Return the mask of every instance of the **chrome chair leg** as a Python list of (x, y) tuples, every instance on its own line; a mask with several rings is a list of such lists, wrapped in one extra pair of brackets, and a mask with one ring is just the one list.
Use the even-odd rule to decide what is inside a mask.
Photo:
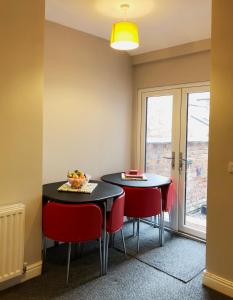
[(121, 234), (123, 247), (125, 255), (127, 255), (125, 241), (124, 237), (123, 228), (121, 228)]
[(156, 228), (157, 218), (156, 214), (154, 217), (154, 228)]
[(107, 235), (106, 248), (106, 254), (105, 263), (106, 263), (105, 270), (107, 274), (108, 264), (108, 259), (109, 245), (109, 234), (107, 231)]
[(68, 243), (68, 249), (67, 264), (67, 269), (66, 280), (66, 284), (68, 284), (69, 279), (69, 275), (70, 263), (71, 249), (71, 243)]
[(160, 217), (160, 246), (162, 247), (164, 244), (164, 213), (162, 210)]
[(45, 272), (46, 263), (46, 259), (47, 245), (47, 240), (46, 236), (43, 235), (43, 266), (42, 270), (43, 268), (43, 272)]
[(137, 223), (137, 252), (139, 252), (139, 237), (140, 233), (139, 235), (140, 227), (140, 218), (138, 218)]
[(133, 217), (133, 236), (135, 236), (135, 219)]
[(161, 247), (161, 217), (162, 216), (158, 215), (158, 219), (159, 231), (159, 243)]
[(159, 219), (160, 223), (159, 221), (160, 227), (159, 225), (160, 229), (160, 233), (159, 235), (160, 241), (160, 246), (162, 247), (164, 243), (164, 217), (163, 204), (163, 200), (161, 197), (160, 207), (161, 209)]
[(102, 260), (103, 262), (102, 257), (102, 241), (100, 236), (99, 241), (99, 248), (100, 262), (100, 276), (102, 276), (103, 272), (103, 265)]

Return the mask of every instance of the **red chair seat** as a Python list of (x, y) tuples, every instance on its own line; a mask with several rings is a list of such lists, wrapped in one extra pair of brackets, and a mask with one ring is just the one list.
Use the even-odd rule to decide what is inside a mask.
[(45, 236), (49, 238), (57, 241), (66, 242), (83, 242), (96, 239), (101, 237), (102, 231), (102, 214), (101, 210), (97, 205), (91, 204), (66, 204), (50, 202), (44, 206), (43, 211), (43, 232)]
[(103, 221), (102, 212), (99, 206), (92, 204), (66, 204), (53, 202), (49, 202), (43, 205), (42, 216), (42, 227), (44, 238), (44, 262), (45, 264), (46, 248), (46, 238), (48, 238), (56, 241), (65, 242), (69, 243), (68, 251), (67, 274), (67, 282), (68, 284), (69, 270), (70, 259), (71, 251), (71, 243), (76, 242), (76, 243), (99, 239), (100, 259), (100, 263), (101, 275), (102, 273), (102, 254), (101, 245), (102, 225)]
[(124, 220), (124, 216), (125, 198), (125, 193), (121, 194), (116, 200), (114, 200), (111, 210), (107, 215), (107, 218), (106, 229), (108, 233), (113, 233), (118, 231), (122, 228)]
[(144, 188), (128, 187), (124, 187), (125, 193), (125, 216), (130, 217), (137, 218), (137, 238), (138, 236), (137, 243), (137, 250), (139, 253), (139, 240), (140, 222), (140, 218), (150, 217), (158, 215), (161, 213), (161, 192), (159, 189), (155, 188)]
[(124, 251), (126, 255), (126, 249), (125, 244), (123, 231), (124, 215), (125, 197), (125, 193), (121, 194), (118, 198), (114, 200), (110, 213), (107, 214), (107, 221), (106, 225), (107, 237), (107, 242), (106, 261), (106, 268), (108, 265), (108, 252), (109, 238), (110, 234), (116, 234), (114, 233), (120, 230), (121, 231), (121, 235)]
[(164, 185), (161, 189), (163, 201), (163, 211), (166, 212), (170, 212), (172, 208), (176, 198), (175, 183), (172, 181), (169, 185), (165, 186)]
[(126, 198), (125, 203), (125, 216), (130, 217), (141, 218), (154, 216), (160, 214), (161, 210), (161, 193), (159, 189), (155, 188), (142, 188), (128, 187), (124, 187)]

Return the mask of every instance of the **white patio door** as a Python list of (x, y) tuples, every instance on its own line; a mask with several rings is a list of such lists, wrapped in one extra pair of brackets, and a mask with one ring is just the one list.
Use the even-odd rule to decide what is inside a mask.
[(139, 92), (138, 111), (137, 148), (137, 158), (138, 168), (146, 172), (158, 174), (171, 177), (175, 183), (177, 191), (177, 199), (170, 214), (165, 213), (165, 225), (177, 231), (181, 231), (198, 237), (205, 238), (205, 227), (206, 201), (208, 138), (209, 96), (208, 86), (201, 84), (194, 87), (185, 87), (149, 90), (143, 90)]
[(201, 86), (199, 87), (189, 87), (182, 89), (181, 129), (180, 148), (179, 159), (180, 163), (179, 170), (180, 175), (179, 196), (179, 230), (198, 237), (205, 239), (206, 235), (207, 194), (208, 154), (209, 128), (210, 91), (209, 86)]
[[(148, 92), (143, 92), (139, 100), (138, 121), (139, 119), (138, 142), (138, 167), (146, 172), (172, 177), (177, 187), (179, 184), (179, 163), (178, 159), (179, 151), (180, 121), (181, 95), (181, 89), (167, 89), (165, 90), (159, 90)], [(178, 230), (178, 203), (175, 203), (170, 214), (165, 213), (165, 226), (168, 226), (175, 230)]]

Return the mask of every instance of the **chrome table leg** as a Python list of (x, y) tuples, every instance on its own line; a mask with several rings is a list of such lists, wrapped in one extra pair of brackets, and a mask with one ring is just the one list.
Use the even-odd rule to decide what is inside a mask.
[(127, 255), (126, 250), (125, 241), (124, 237), (123, 228), (121, 228), (121, 234), (122, 240), (123, 248), (125, 255)]
[(106, 265), (106, 272), (107, 274), (108, 263), (108, 259), (109, 245), (109, 240), (110, 236), (108, 232), (107, 234), (106, 245), (106, 257), (105, 261)]
[(106, 240), (106, 227), (107, 213), (107, 209), (106, 200), (103, 204), (104, 209), (103, 212), (104, 210), (103, 223), (104, 221), (103, 228), (103, 270), (102, 274), (105, 275), (107, 271), (106, 270), (106, 246), (107, 248), (106, 243), (107, 245)]
[(71, 249), (71, 243), (69, 243), (68, 246), (68, 250), (67, 265), (67, 269), (66, 280), (66, 284), (68, 284), (69, 279), (69, 275), (70, 263)]
[(100, 276), (102, 276), (103, 268), (103, 263), (102, 248), (102, 241), (100, 236), (99, 241), (99, 248), (100, 262)]
[(139, 244), (140, 230), (140, 218), (138, 218), (137, 223), (137, 252), (139, 252)]

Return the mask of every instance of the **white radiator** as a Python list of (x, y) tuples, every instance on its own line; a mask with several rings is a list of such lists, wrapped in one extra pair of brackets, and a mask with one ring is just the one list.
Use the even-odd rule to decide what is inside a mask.
[(24, 238), (25, 216), (25, 207), (22, 203), (6, 206), (0, 206), (0, 283), (15, 277), (23, 273), (24, 253)]

